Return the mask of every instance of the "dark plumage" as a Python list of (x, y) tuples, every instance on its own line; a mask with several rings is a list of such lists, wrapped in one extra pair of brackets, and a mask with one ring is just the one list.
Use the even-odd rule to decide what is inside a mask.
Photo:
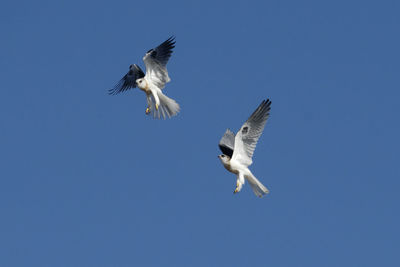
[(226, 146), (220, 144), (219, 147), (223, 154), (229, 156), (231, 158), (233, 154), (233, 150), (230, 148)]
[(175, 46), (175, 38), (176, 37), (172, 36), (170, 38), (165, 41), (157, 47), (148, 51), (147, 54), (151, 54), (149, 55), (162, 66), (165, 67), (173, 51), (172, 50)]
[(111, 95), (115, 95), (119, 93), (127, 90), (131, 88), (135, 88), (136, 86), (136, 80), (144, 77), (145, 75), (141, 68), (135, 64), (131, 65), (130, 64), (130, 69), (128, 73), (111, 89), (109, 90), (109, 94)]
[(233, 154), (234, 150), (235, 138), (235, 134), (231, 131), (228, 128), (219, 142), (219, 147), (223, 154), (228, 156), (231, 158)]

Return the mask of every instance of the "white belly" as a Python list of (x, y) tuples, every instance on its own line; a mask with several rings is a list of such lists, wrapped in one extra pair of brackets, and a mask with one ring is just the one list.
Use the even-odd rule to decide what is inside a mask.
[(235, 160), (230, 159), (229, 164), (224, 164), (224, 167), (229, 171), (237, 175), (240, 172), (244, 174), (242, 175), (246, 175), (250, 172), (247, 167)]

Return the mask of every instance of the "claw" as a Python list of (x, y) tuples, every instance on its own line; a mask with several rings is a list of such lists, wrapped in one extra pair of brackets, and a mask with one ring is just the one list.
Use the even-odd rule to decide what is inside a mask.
[(233, 193), (236, 194), (238, 191), (239, 193), (239, 182), (237, 181), (236, 189), (235, 189)]
[(148, 115), (151, 111), (149, 107), (147, 107), (145, 111), (146, 115)]
[(156, 104), (155, 105), (156, 110), (158, 110), (159, 106), (160, 105)]

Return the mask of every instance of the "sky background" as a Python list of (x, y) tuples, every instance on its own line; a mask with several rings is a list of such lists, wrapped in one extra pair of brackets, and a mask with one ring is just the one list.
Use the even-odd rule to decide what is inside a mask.
[[(333, 266), (399, 266), (400, 237), (399, 190), (400, 185), (399, 140), (400, 5), (398, 1), (261, 1), (226, 2), (210, 1), (101, 1), (3, 1), (0, 10), (0, 126), (0, 266)], [(169, 120), (156, 120), (145, 115), (146, 103), (144, 93), (137, 89), (115, 96), (107, 96), (107, 91), (127, 72), (129, 65), (135, 63), (144, 68), (142, 58), (145, 52), (172, 36), (176, 35), (176, 48), (167, 66), (172, 80), (164, 91), (181, 105), (181, 114)], [(224, 169), (217, 157), (220, 152), (217, 145), (226, 128), (237, 131), (263, 99), (272, 99), (271, 115), (255, 151), (251, 170), (272, 192), (259, 200), (247, 183), (239, 194), (233, 195), (235, 176)]]

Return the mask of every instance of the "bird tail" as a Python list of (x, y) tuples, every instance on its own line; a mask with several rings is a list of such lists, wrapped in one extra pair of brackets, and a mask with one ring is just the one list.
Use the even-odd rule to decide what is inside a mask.
[(252, 189), (256, 196), (261, 197), (262, 197), (270, 192), (269, 191), (255, 176), (251, 174), (252, 175), (246, 176), (246, 177)]
[(151, 109), (154, 118), (158, 118), (158, 120), (161, 116), (164, 120), (166, 117), (170, 118), (175, 115), (180, 111), (180, 107), (178, 103), (174, 100), (170, 98), (165, 95), (160, 91), (156, 93), (158, 97), (160, 102), (158, 109), (158, 111), (155, 107), (156, 102), (154, 98), (155, 97), (151, 97), (150, 106), (151, 104)]

